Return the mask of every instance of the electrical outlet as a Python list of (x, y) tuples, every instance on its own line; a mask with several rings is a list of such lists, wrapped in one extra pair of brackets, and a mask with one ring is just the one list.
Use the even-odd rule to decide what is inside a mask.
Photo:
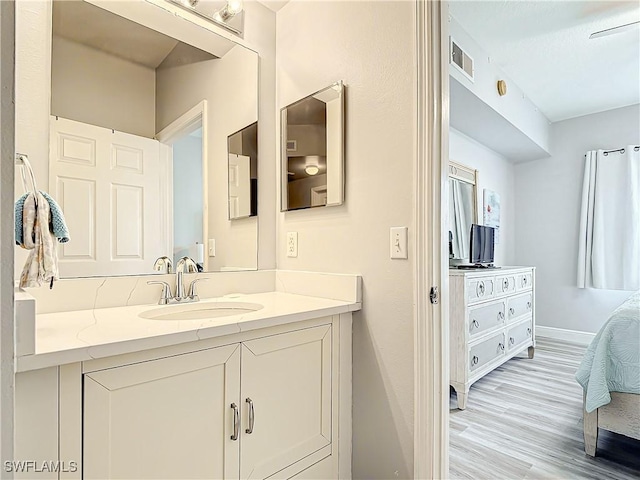
[(390, 255), (391, 259), (407, 259), (408, 256), (407, 234), (408, 228), (406, 227), (391, 227), (390, 232)]
[(298, 257), (298, 232), (287, 232), (287, 257)]
[(209, 239), (208, 242), (208, 253), (209, 257), (215, 257), (216, 255), (216, 248), (215, 239)]

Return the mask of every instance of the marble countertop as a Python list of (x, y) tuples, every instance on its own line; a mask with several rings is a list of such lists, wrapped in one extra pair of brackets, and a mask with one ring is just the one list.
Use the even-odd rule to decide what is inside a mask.
[(197, 305), (234, 302), (261, 304), (263, 308), (251, 312), (204, 320), (169, 320), (147, 319), (138, 316), (144, 312), (164, 307), (152, 304), (42, 314), (36, 315), (35, 332), (35, 354), (20, 356), (16, 359), (17, 371), (25, 371), (105, 357), (239, 333), (321, 317), (360, 310), (362, 303), (345, 301), (274, 291), (263, 293), (226, 295), (222, 297), (201, 300)]

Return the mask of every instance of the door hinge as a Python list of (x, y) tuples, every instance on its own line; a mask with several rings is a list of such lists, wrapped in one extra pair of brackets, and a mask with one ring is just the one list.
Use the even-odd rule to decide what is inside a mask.
[(435, 286), (430, 289), (430, 300), (431, 304), (438, 304), (439, 302), (439, 290), (437, 286)]

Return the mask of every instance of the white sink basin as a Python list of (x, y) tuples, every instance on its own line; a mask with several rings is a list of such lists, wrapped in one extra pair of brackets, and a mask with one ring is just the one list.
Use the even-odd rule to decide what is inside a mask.
[(143, 312), (139, 316), (142, 318), (156, 320), (181, 321), (188, 320), (204, 320), (249, 313), (262, 309), (263, 305), (243, 302), (217, 302), (215, 303), (194, 303), (182, 305), (174, 305), (159, 307)]

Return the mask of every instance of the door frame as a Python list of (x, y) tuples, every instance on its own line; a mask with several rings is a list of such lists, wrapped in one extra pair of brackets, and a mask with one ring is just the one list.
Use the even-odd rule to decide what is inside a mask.
[(166, 214), (164, 218), (167, 228), (171, 233), (169, 243), (172, 257), (173, 255), (173, 186), (173, 143), (192, 131), (195, 125), (200, 124), (202, 131), (202, 179), (203, 199), (202, 240), (205, 246), (205, 252), (203, 262), (203, 271), (208, 271), (209, 257), (208, 253), (209, 223), (208, 161), (208, 113), (207, 100), (203, 100), (158, 132), (154, 138), (161, 143), (161, 159), (165, 165), (167, 190), (166, 196), (168, 204), (164, 210)]
[[(15, 94), (15, 1), (2, 1), (0, 5), (0, 142), (0, 229), (2, 236), (0, 243), (0, 255), (2, 259), (0, 266), (0, 422), (0, 461), (14, 460), (14, 385), (15, 381), (14, 364), (14, 339), (15, 335), (14, 322), (14, 213), (13, 208), (14, 198), (15, 160)], [(0, 473), (0, 478), (13, 478), (12, 474), (3, 469)]]
[[(417, 131), (415, 177), (414, 183), (416, 203), (415, 217), (416, 233), (416, 257), (414, 271), (415, 324), (414, 335), (414, 479), (434, 479), (449, 478), (449, 336), (448, 307), (448, 266), (447, 245), (444, 240), (447, 229), (448, 148), (449, 122), (448, 28), (448, 5), (446, 0), (416, 0), (416, 52), (417, 56), (416, 127)], [(430, 292), (433, 287), (439, 288), (437, 303), (430, 302)]]

